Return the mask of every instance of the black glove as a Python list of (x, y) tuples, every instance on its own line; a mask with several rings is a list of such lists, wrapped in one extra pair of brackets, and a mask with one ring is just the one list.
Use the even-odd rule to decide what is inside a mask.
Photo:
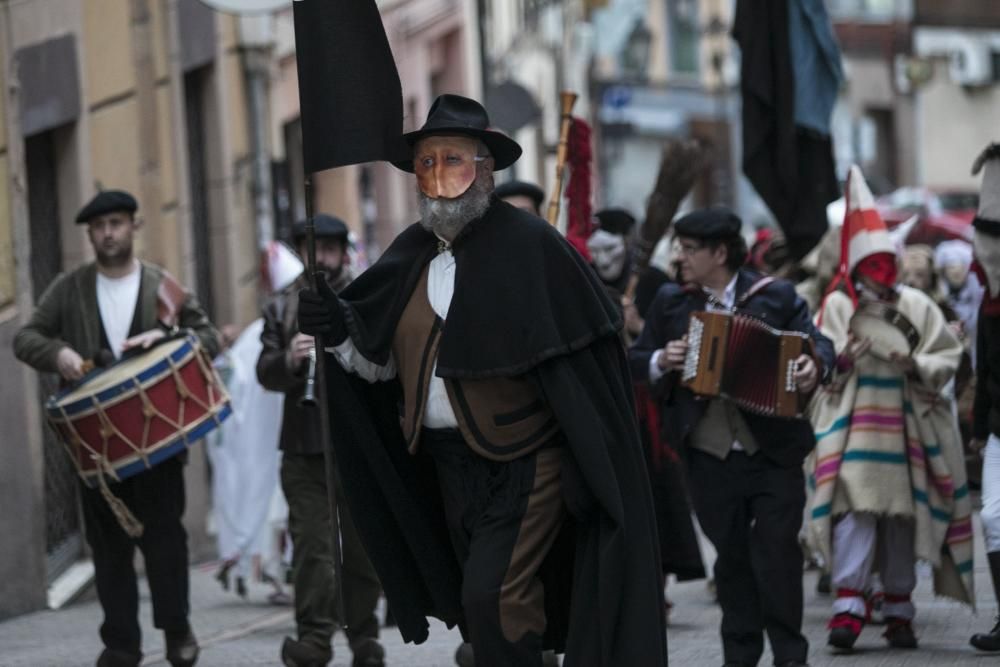
[(323, 276), (317, 280), (318, 288), (317, 292), (307, 287), (299, 291), (298, 326), (301, 332), (310, 335), (326, 337), (325, 344), (338, 345), (344, 341), (347, 336), (342, 307), (336, 294), (329, 285)]

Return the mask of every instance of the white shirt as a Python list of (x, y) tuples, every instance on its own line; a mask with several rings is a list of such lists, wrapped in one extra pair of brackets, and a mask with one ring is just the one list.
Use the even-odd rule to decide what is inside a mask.
[(134, 316), (139, 293), (141, 273), (137, 261), (131, 272), (119, 278), (111, 278), (98, 271), (96, 287), (98, 305), (103, 326), (111, 351), (117, 360), (121, 356), (123, 343), (127, 338)]
[[(438, 254), (430, 263), (428, 271), (427, 294), (431, 307), (442, 320), (446, 320), (454, 291), (456, 261), (450, 249)], [(397, 372), (395, 361), (391, 356), (385, 366), (372, 363), (359, 353), (349, 336), (344, 342), (337, 346), (326, 348), (327, 352), (333, 353), (338, 361), (345, 369), (358, 375), (369, 382), (382, 381), (395, 377)], [(428, 395), (423, 417), (423, 426), (429, 428), (456, 428), (458, 424), (442, 379), (436, 376), (436, 358), (428, 389)]]

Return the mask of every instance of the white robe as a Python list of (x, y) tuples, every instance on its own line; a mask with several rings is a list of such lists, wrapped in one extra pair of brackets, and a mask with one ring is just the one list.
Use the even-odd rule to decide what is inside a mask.
[(208, 440), (208, 451), (212, 466), (213, 507), (220, 558), (237, 560), (239, 575), (249, 579), (254, 557), (259, 555), (263, 571), (277, 578), (281, 558), (279, 533), (287, 523), (287, 506), (279, 484), (280, 451), (278, 447), (284, 399), (283, 394), (265, 390), (257, 381), (255, 368), (262, 346), (260, 339), (264, 319), (257, 319), (245, 329), (223, 358), (227, 368), (222, 369), (231, 398), (233, 414)]

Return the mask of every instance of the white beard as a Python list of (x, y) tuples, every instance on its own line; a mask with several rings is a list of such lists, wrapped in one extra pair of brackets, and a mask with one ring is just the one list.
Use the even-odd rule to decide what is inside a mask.
[(489, 207), (492, 190), (492, 179), (477, 178), (465, 193), (453, 199), (427, 197), (418, 187), (417, 192), (421, 218), (420, 223), (426, 229), (443, 238), (453, 240), (469, 222), (482, 216)]

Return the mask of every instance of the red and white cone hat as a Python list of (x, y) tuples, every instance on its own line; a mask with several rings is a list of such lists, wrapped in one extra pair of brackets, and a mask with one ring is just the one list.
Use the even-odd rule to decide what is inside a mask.
[(847, 279), (862, 259), (878, 253), (896, 254), (896, 244), (885, 223), (876, 209), (874, 198), (858, 165), (852, 165), (849, 171), (845, 189), (846, 207), (844, 222), (842, 230), (840, 268)]
[[(845, 207), (844, 220), (841, 230), (841, 247), (839, 269), (828, 287), (824, 298), (843, 284), (852, 300), (857, 304), (857, 298), (851, 276), (858, 264), (867, 257), (881, 253), (896, 254), (897, 243), (876, 208), (874, 198), (859, 167), (853, 164), (849, 170), (845, 190)], [(823, 306), (821, 306), (819, 319), (821, 323)]]

